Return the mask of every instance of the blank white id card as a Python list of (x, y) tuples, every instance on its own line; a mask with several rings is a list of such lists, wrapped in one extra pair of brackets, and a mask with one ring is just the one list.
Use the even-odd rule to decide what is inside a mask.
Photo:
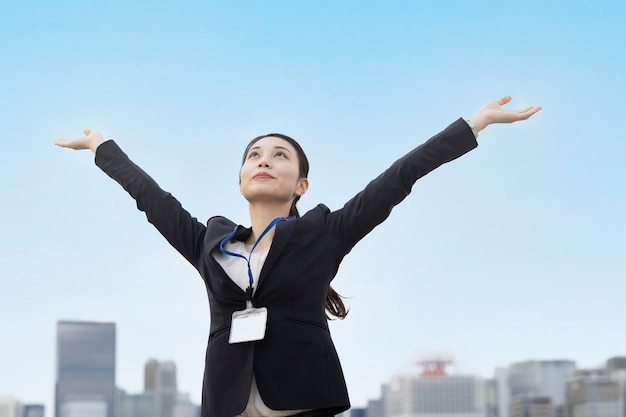
[(231, 344), (261, 340), (265, 337), (267, 318), (267, 308), (264, 307), (260, 308), (250, 308), (240, 311), (233, 312), (229, 340), (230, 345)]

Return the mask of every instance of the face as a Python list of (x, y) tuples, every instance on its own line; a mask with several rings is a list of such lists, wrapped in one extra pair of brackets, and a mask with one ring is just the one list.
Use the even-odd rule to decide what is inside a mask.
[(268, 136), (259, 140), (252, 145), (245, 156), (244, 162), (241, 168), (239, 184), (241, 193), (250, 203), (265, 202), (290, 204), (296, 196), (302, 196), (308, 188), (308, 179), (300, 177), (298, 154), (294, 147), (287, 141), (278, 137)]

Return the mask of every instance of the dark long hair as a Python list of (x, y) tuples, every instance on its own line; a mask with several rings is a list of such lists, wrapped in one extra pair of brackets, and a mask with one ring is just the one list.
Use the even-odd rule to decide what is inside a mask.
[[(293, 146), (297, 153), (299, 165), (299, 174), (300, 178), (307, 178), (309, 173), (309, 163), (305, 153), (297, 141), (287, 135), (276, 133), (271, 133), (265, 135), (259, 136), (251, 140), (244, 152), (242, 160), (242, 165), (245, 163), (246, 157), (251, 147), (260, 140), (267, 137), (277, 137), (286, 141)], [(348, 313), (340, 295), (329, 285), (325, 305), (326, 310), (330, 315), (340, 319), (344, 319)], [(300, 217), (296, 204), (301, 196), (296, 196), (291, 205), (289, 213), (289, 217)], [(327, 314), (328, 320), (333, 318)]]

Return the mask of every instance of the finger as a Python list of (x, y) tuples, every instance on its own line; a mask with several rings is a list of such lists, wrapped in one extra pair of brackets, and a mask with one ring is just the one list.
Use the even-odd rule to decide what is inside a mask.
[(79, 141), (80, 140), (74, 139), (59, 138), (55, 140), (55, 145), (62, 147), (70, 148), (74, 148)]
[(541, 106), (531, 106), (527, 108), (516, 112), (516, 120), (525, 120), (529, 118), (540, 110), (541, 110)]
[(55, 141), (55, 145), (62, 147), (70, 148), (75, 149), (81, 149), (85, 148), (84, 143), (87, 138), (85, 137), (84, 137), (76, 139), (58, 138)]
[(508, 96), (504, 96), (497, 100), (498, 105), (502, 106), (510, 102), (512, 98), (511, 96), (507, 95)]
[(88, 136), (89, 136), (90, 132), (91, 134), (91, 129), (85, 128), (84, 130), (83, 128), (83, 133)]
[(542, 107), (540, 106), (529, 106), (529, 107), (523, 110), (522, 112), (525, 113), (532, 115), (536, 113), (542, 109)]

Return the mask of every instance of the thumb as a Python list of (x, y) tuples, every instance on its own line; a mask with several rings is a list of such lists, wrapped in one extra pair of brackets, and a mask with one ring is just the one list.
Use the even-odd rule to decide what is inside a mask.
[(512, 98), (510, 95), (506, 95), (508, 96), (504, 96), (497, 100), (497, 103), (501, 106), (502, 106), (510, 102)]
[(91, 132), (91, 129), (85, 128), (83, 131), (84, 134), (88, 136)]

